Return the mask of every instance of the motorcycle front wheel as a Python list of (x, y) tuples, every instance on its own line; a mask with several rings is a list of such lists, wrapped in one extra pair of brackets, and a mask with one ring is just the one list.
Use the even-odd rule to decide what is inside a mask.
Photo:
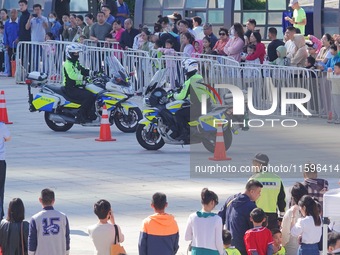
[(141, 110), (137, 107), (133, 108), (130, 108), (127, 116), (123, 114), (119, 111), (115, 114), (114, 119), (116, 125), (119, 130), (126, 133), (132, 133), (136, 131), (138, 123), (138, 121), (142, 119), (143, 116)]
[(63, 132), (67, 131), (72, 128), (73, 124), (74, 123), (65, 123), (67, 124), (53, 122), (49, 117), (51, 113), (49, 112), (45, 112), (44, 119), (45, 117), (45, 121), (48, 127), (54, 131), (59, 132)]
[(155, 127), (150, 126), (146, 126), (143, 124), (138, 124), (136, 132), (136, 137), (139, 144), (144, 148), (148, 150), (157, 150), (163, 147), (165, 143)]
[[(227, 129), (223, 131), (223, 135), (225, 147), (226, 151), (231, 147), (233, 135), (232, 136), (232, 132), (229, 127)], [(209, 152), (214, 153), (215, 147), (216, 137), (216, 133), (214, 139), (204, 139), (202, 142), (203, 145)]]

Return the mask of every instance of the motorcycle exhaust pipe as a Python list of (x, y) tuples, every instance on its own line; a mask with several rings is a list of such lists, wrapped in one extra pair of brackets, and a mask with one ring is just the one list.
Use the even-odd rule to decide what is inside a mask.
[(68, 123), (75, 123), (75, 119), (64, 115), (52, 114), (54, 113), (50, 114), (49, 119), (54, 122), (59, 123), (67, 124)]

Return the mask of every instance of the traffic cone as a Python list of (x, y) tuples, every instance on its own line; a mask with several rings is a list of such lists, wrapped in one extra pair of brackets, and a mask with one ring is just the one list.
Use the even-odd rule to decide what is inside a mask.
[(214, 157), (210, 157), (209, 160), (218, 161), (232, 160), (230, 159), (232, 158), (227, 157), (226, 152), (224, 141), (223, 131), (222, 124), (218, 124), (216, 136), (215, 148), (214, 153)]
[(110, 124), (108, 118), (108, 114), (107, 109), (105, 104), (103, 107), (101, 123), (100, 128), (100, 137), (94, 140), (102, 142), (107, 141), (116, 141), (116, 139), (113, 139), (111, 136)]
[(6, 124), (13, 124), (13, 122), (9, 122), (8, 117), (6, 105), (5, 95), (4, 94), (4, 90), (1, 90), (0, 97), (0, 121), (5, 123)]

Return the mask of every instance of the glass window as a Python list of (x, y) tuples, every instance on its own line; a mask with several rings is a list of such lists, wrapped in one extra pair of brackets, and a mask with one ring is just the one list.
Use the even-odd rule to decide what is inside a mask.
[(241, 23), (241, 13), (234, 13), (234, 23)]
[[(1, 1), (0, 0), (0, 4), (3, 2), (3, 8), (7, 9), (8, 11), (13, 8), (18, 9), (19, 9), (19, 6), (18, 1), (14, 1), (5, 0)], [(46, 0), (35, 0), (33, 1), (28, 1), (28, 10), (30, 11), (33, 9), (33, 5), (35, 4), (39, 4), (43, 7), (41, 8), (44, 9), (45, 1)], [(21, 13), (18, 13), (18, 15), (21, 15)], [(47, 11), (50, 12), (50, 11), (51, 10)]]
[(162, 6), (163, 2), (162, 0), (144, 0), (144, 7), (147, 8), (160, 8)]
[(339, 0), (334, 0), (336, 1), (325, 1), (324, 3), (324, 7), (326, 8), (339, 9)]
[(274, 12), (270, 13), (268, 13), (268, 24), (273, 25), (281, 25), (282, 23), (282, 13)]
[(324, 27), (324, 33), (328, 33), (332, 35), (333, 34), (339, 34), (339, 27)]
[(265, 25), (266, 21), (266, 13), (262, 12), (247, 12), (243, 13), (243, 20), (242, 24), (246, 24), (247, 20), (250, 19), (255, 19), (257, 24), (260, 25)]
[(186, 8), (206, 8), (207, 6), (207, 0), (187, 0), (186, 3)]
[(179, 8), (177, 7), (183, 8), (184, 6), (184, 0), (164, 0), (164, 8)]
[(256, 30), (259, 30), (260, 35), (261, 33), (261, 39), (262, 37), (261, 41), (262, 41), (266, 40), (266, 36), (265, 29), (264, 27), (260, 27), (256, 26)]
[(241, 2), (240, 1), (242, 0), (235, 0), (234, 10), (241, 10)]
[(266, 0), (242, 0), (243, 2), (243, 10), (266, 10)]
[(323, 17), (323, 25), (328, 26), (336, 26), (338, 22), (338, 17), (339, 13), (337, 12), (329, 12), (325, 11)]
[(206, 19), (207, 21), (206, 17), (206, 15), (207, 17), (206, 12), (196, 12), (196, 16), (198, 16), (202, 18), (202, 24), (206, 23)]
[[(13, 9), (11, 8), (15, 8), (17, 9), (19, 5), (18, 6), (18, 1), (5, 1), (3, 8), (7, 9), (8, 10)], [(20, 14), (19, 12), (18, 14)]]
[(71, 1), (70, 2), (70, 9), (71, 13), (74, 12), (88, 12), (88, 4), (84, 4), (84, 0), (73, 0)]
[(224, 8), (224, 0), (209, 0), (209, 8)]
[(268, 10), (286, 10), (287, 6), (286, 5), (286, 1), (278, 0), (269, 0), (268, 3)]
[(160, 14), (159, 11), (160, 10), (145, 10), (143, 14), (143, 23), (148, 24), (153, 24), (158, 20), (157, 16)]
[(208, 13), (208, 22), (212, 24), (223, 24), (224, 22), (224, 10), (209, 10)]
[[(299, 1), (300, 6), (305, 7), (310, 6), (308, 7), (313, 7), (314, 5), (314, 0), (309, 0), (307, 1)], [(323, 1), (326, 2), (331, 2), (333, 1), (325, 0)], [(326, 6), (326, 3), (325, 4)]]

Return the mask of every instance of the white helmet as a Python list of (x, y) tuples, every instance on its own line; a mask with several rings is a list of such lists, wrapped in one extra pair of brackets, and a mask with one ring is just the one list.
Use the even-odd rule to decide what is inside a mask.
[(77, 43), (73, 43), (71, 44), (66, 46), (66, 57), (70, 59), (74, 59), (74, 55), (71, 53), (79, 53), (83, 51), (83, 49), (81, 45)]
[(186, 74), (190, 72), (195, 71), (197, 72), (198, 70), (198, 62), (196, 60), (192, 59), (186, 59), (182, 61), (182, 67), (184, 71), (184, 74)]

